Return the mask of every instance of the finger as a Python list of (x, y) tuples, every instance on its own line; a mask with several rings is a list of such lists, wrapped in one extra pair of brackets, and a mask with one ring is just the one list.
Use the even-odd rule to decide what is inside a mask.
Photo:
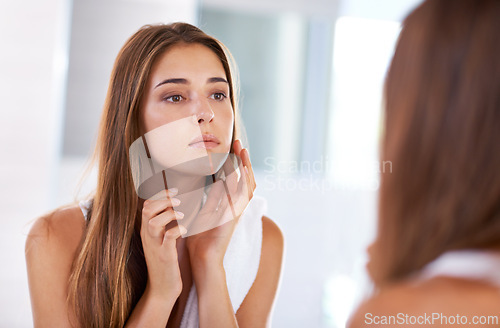
[(235, 196), (238, 185), (238, 173), (235, 169), (235, 165), (241, 160), (238, 160), (238, 156), (235, 154), (229, 157), (226, 161), (223, 166), (224, 175), (224, 179), (219, 180), (222, 184), (224, 188), (224, 193), (221, 197), (220, 203), (217, 209), (225, 209), (227, 206), (227, 204), (221, 204), (225, 201), (230, 205), (232, 202), (231, 198)]
[(172, 188), (168, 189), (164, 189), (160, 191), (154, 195), (148, 198), (148, 200), (154, 200), (165, 199), (173, 197), (178, 194), (178, 189), (176, 188)]
[(239, 167), (241, 173), (241, 177), (238, 183), (238, 187), (237, 188), (236, 193), (238, 196), (238, 200), (247, 198), (249, 197), (250, 189), (251, 189), (249, 176), (242, 163), (241, 163)]
[(217, 181), (217, 182), (213, 183), (211, 188), (207, 196), (207, 199), (203, 207), (203, 212), (207, 213), (216, 210), (220, 202), (221, 198), (224, 193), (224, 187), (221, 180)]
[(241, 153), (242, 153), (242, 159), (246, 172), (249, 177), (250, 185), (252, 188), (252, 192), (256, 187), (256, 183), (252, 166), (250, 159), (250, 157), (247, 149), (243, 149)]
[[(253, 169), (252, 166), (249, 153), (247, 149), (243, 149), (241, 152), (241, 158), (244, 166), (247, 167), (249, 175), (253, 178)], [(252, 172), (250, 172), (251, 170)]]
[(177, 225), (177, 226), (171, 228), (164, 232), (163, 244), (169, 241), (174, 241), (181, 236), (187, 233), (187, 229), (185, 227), (181, 225)]
[(238, 155), (238, 157), (240, 153), (243, 148), (242, 145), (241, 140), (238, 139), (234, 141), (233, 145), (233, 149), (234, 153)]
[[(225, 181), (229, 190), (230, 193), (235, 193), (237, 189), (238, 179), (238, 173), (233, 162), (234, 160), (238, 165), (238, 162), (242, 162), (236, 156), (232, 156), (232, 160), (227, 160), (223, 167), (225, 176)], [(241, 177), (241, 172), (240, 174), (240, 179)]]
[(234, 201), (236, 200), (237, 196), (237, 194), (233, 192), (230, 192), (229, 187), (228, 187), (226, 182), (224, 180), (223, 182), (226, 193), (226, 195), (225, 199), (227, 199), (227, 203), (229, 206), (231, 211), (232, 217), (232, 218), (236, 218), (237, 216), (235, 212), (234, 205)]
[(246, 166), (250, 166), (251, 164), (248, 149), (245, 148), (241, 150), (240, 154), (241, 160), (242, 158), (243, 164)]
[(168, 210), (154, 217), (148, 221), (148, 231), (150, 236), (154, 238), (162, 237), (165, 232), (166, 225), (174, 220), (181, 220), (185, 215), (181, 212), (174, 211), (172, 210)]
[(251, 170), (252, 169), (248, 170), (248, 168), (242, 165), (243, 176), (242, 177), (243, 182), (239, 191), (242, 196), (241, 197), (247, 201), (248, 201), (253, 197), (253, 193), (255, 189), (255, 182), (253, 179), (252, 175), (250, 174)]
[(244, 171), (247, 183), (252, 193), (255, 188), (256, 185), (253, 171), (252, 166), (250, 160), (249, 154), (247, 149), (243, 149), (241, 153), (242, 156), (242, 160), (243, 168), (240, 170)]
[(246, 167), (249, 174), (250, 176), (250, 170), (252, 167), (251, 161), (250, 160), (250, 156), (248, 150), (249, 149), (244, 148), (239, 152), (240, 159), (238, 160), (242, 162), (244, 167)]
[(143, 207), (142, 214), (143, 223), (145, 223), (150, 219), (154, 217), (165, 210), (170, 207), (178, 206), (180, 204), (180, 200), (176, 198), (167, 198), (169, 199), (153, 200), (151, 201), (149, 200), (145, 202)]

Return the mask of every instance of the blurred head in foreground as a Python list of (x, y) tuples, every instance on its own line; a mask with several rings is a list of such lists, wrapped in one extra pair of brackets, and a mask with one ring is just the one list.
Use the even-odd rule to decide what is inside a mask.
[(371, 250), (372, 256), (368, 269), (377, 288), (408, 278), (446, 251), (464, 249), (500, 249), (500, 0), (430, 0), (424, 2), (405, 19), (385, 83), (385, 132), (382, 149), (382, 159), (393, 163), (393, 173), (382, 174), (379, 205), (378, 236)]

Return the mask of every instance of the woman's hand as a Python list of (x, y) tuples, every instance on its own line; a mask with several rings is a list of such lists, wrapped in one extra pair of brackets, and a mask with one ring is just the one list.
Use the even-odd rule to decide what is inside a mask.
[(196, 219), (201, 225), (206, 224), (210, 227), (216, 227), (203, 232), (187, 237), (186, 244), (190, 257), (193, 271), (200, 265), (206, 268), (205, 264), (222, 266), (223, 260), (228, 245), (237, 223), (239, 219), (252, 197), (256, 186), (248, 151), (243, 149), (240, 141), (236, 140), (233, 145), (234, 153), (239, 160), (239, 165), (240, 177), (231, 167), (230, 162), (226, 162), (223, 167), (226, 176), (225, 181), (221, 180), (215, 182), (212, 187), (207, 197), (207, 200), (203, 207), (198, 214)]
[(182, 283), (180, 271), (178, 263), (178, 257), (176, 243), (177, 238), (186, 232), (186, 228), (180, 225), (173, 224), (167, 229), (166, 225), (175, 220), (182, 219), (184, 215), (180, 212), (173, 211), (173, 206), (179, 205), (180, 201), (172, 197), (177, 194), (177, 190), (172, 189), (168, 191), (163, 190), (156, 195), (145, 201), (142, 212), (142, 221), (140, 233), (146, 262), (148, 271), (148, 279), (145, 293), (156, 298), (167, 300), (173, 297), (178, 297), (182, 290)]

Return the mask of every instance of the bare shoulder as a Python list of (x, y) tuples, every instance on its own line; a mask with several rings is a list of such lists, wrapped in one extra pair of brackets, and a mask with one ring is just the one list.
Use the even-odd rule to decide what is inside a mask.
[(73, 261), (81, 241), (85, 226), (83, 214), (78, 206), (73, 206), (62, 209), (57, 209), (46, 215), (39, 217), (32, 226), (26, 240), (25, 249), (26, 264), (33, 317), (35, 327), (42, 326), (69, 327), (68, 312), (66, 301), (67, 297), (67, 285)]
[(283, 263), (284, 243), (284, 239), (282, 231), (276, 223), (264, 215), (262, 218), (262, 246), (259, 266), (257, 274), (253, 284), (237, 312), (236, 315), (238, 321), (239, 327), (270, 327), (273, 306), (278, 292), (280, 282)]
[(256, 280), (259, 281), (268, 280), (268, 283), (277, 289), (281, 275), (284, 256), (284, 251), (285, 245), (284, 236), (279, 226), (274, 221), (264, 215), (262, 218), (262, 241), (261, 256)]
[(282, 253), (284, 248), (284, 236), (279, 226), (272, 220), (266, 216), (262, 217), (263, 241), (263, 251), (273, 251), (277, 253)]
[(374, 326), (381, 326), (389, 324), (383, 322), (383, 319), (392, 316), (397, 316), (398, 313), (408, 313), (409, 311), (418, 312), (419, 302), (418, 298), (419, 290), (417, 289), (414, 290), (405, 284), (393, 287), (387, 288), (366, 299), (357, 309), (350, 318), (348, 326), (349, 328), (366, 327), (367, 325)]
[(36, 219), (31, 228), (26, 240), (26, 255), (36, 247), (51, 247), (59, 248), (61, 245), (64, 250), (75, 247), (79, 242), (82, 236), (85, 224), (85, 220), (81, 210), (77, 205), (55, 210), (47, 214)]
[[(419, 326), (425, 323), (412, 322), (411, 320), (426, 320), (425, 325), (430, 322), (434, 327), (445, 323), (447, 319), (458, 315), (472, 324), (471, 320), (475, 317), (498, 315), (497, 310), (500, 305), (500, 294), (492, 286), (482, 282), (446, 277), (437, 277), (432, 279), (418, 283), (411, 281), (400, 283), (384, 289), (361, 304), (351, 317), (348, 327), (385, 326), (397, 323), (408, 326)], [(499, 322), (493, 322), (497, 328)], [(490, 327), (488, 324), (483, 327)], [(435, 315), (434, 320), (431, 315)]]
[(78, 206), (72, 206), (55, 210), (47, 214), (36, 219), (30, 230), (25, 243), (25, 253), (28, 272), (28, 277), (30, 280), (30, 287), (33, 281), (32, 277), (37, 277), (38, 282), (41, 276), (49, 273), (53, 276), (66, 276), (69, 272), (74, 257), (83, 235), (85, 224), (85, 220), (83, 214)]

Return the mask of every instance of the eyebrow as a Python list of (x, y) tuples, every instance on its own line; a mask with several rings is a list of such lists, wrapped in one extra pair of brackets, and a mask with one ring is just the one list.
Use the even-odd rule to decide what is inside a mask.
[[(156, 85), (155, 88), (165, 84), (189, 84), (189, 82), (187, 79), (181, 78), (171, 78), (173, 79), (168, 79), (164, 80)], [(207, 78), (207, 83), (216, 83), (221, 82), (229, 84), (226, 79), (225, 79), (221, 77), (212, 77), (208, 79)]]
[(214, 83), (221, 82), (229, 84), (226, 79), (219, 77), (212, 77), (207, 80), (208, 83)]

